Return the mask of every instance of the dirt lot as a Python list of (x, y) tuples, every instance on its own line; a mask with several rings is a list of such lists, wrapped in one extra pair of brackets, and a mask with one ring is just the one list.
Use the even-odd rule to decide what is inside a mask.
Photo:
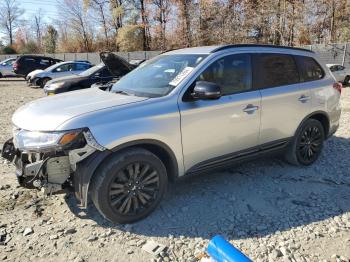
[[(343, 108), (340, 130), (326, 142), (322, 157), (315, 165), (305, 168), (291, 166), (279, 159), (266, 159), (240, 165), (219, 173), (196, 177), (171, 185), (168, 193), (161, 205), (149, 218), (132, 225), (114, 225), (104, 220), (91, 204), (86, 212), (76, 207), (74, 199), (71, 195), (60, 195), (44, 199), (40, 192), (18, 188), (13, 166), (0, 159), (0, 260), (11, 261), (170, 261), (189, 261), (204, 250), (210, 238), (217, 234), (221, 234), (255, 261), (349, 261), (350, 255), (350, 88), (343, 90), (342, 100)], [(11, 115), (21, 105), (43, 95), (42, 89), (27, 88), (22, 81), (8, 81), (0, 80), (0, 144), (11, 136)], [(142, 246), (151, 239), (168, 247), (160, 256), (154, 257), (142, 250)]]

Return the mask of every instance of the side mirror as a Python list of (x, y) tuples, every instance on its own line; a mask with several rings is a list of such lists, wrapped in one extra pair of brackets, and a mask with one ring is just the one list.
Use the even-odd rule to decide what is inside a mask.
[(219, 99), (221, 96), (221, 90), (220, 86), (215, 83), (211, 82), (203, 81), (197, 81), (192, 94), (193, 98), (198, 99), (206, 100), (215, 99)]

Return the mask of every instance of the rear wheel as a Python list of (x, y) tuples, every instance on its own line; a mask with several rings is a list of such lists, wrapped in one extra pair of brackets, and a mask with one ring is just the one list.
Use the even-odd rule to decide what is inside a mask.
[(296, 165), (302, 165), (306, 166), (310, 165), (316, 161), (321, 153), (323, 147), (323, 143), (325, 139), (325, 133), (324, 129), (322, 125), (318, 120), (312, 119), (308, 119), (300, 128), (287, 150), (286, 156), (286, 160), (290, 163)]
[(121, 223), (133, 223), (149, 215), (157, 206), (160, 202), (166, 191), (168, 181), (166, 169), (161, 160), (154, 154), (142, 148), (134, 148), (116, 154), (104, 162), (97, 170), (93, 178), (91, 188), (92, 200), (96, 207), (103, 216), (112, 222)]
[(0, 72), (0, 78), (4, 77), (3, 76)]

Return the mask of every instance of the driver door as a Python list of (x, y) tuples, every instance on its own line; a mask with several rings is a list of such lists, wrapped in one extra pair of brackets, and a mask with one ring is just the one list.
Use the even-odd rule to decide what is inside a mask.
[(258, 145), (261, 109), (261, 96), (260, 91), (252, 89), (252, 73), (251, 58), (250, 54), (235, 54), (222, 57), (215, 61), (204, 70), (195, 81), (206, 81), (213, 82), (220, 85), (222, 95), (219, 99), (213, 100), (196, 100), (192, 98), (190, 94), (194, 88), (195, 82), (190, 86), (183, 97), (179, 102), (184, 162), (186, 170), (202, 169), (219, 162), (227, 160), (234, 157), (234, 153), (252, 148)]

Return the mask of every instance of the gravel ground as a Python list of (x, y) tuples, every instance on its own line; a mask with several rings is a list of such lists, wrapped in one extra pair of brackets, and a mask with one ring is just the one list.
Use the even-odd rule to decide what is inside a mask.
[[(193, 177), (170, 186), (168, 194), (158, 209), (149, 217), (142, 221), (132, 225), (114, 225), (104, 220), (91, 204), (86, 212), (76, 207), (72, 194), (54, 196), (44, 199), (40, 192), (19, 188), (13, 173), (15, 168), (0, 159), (0, 260), (13, 261), (190, 261), (198, 254), (204, 251), (209, 239), (216, 234), (221, 234), (255, 261), (349, 261), (350, 255), (350, 102), (350, 88), (343, 90), (342, 99), (343, 109), (340, 128), (333, 138), (327, 141), (321, 158), (313, 166), (305, 168), (291, 166), (279, 159), (265, 159), (243, 164), (224, 171), (202, 176)], [(24, 82), (0, 80), (0, 125), (0, 142), (5, 141), (11, 134), (11, 115), (21, 105), (43, 95), (43, 90), (26, 87)], [(168, 247), (159, 256), (155, 257), (142, 250), (144, 243), (151, 240)]]

